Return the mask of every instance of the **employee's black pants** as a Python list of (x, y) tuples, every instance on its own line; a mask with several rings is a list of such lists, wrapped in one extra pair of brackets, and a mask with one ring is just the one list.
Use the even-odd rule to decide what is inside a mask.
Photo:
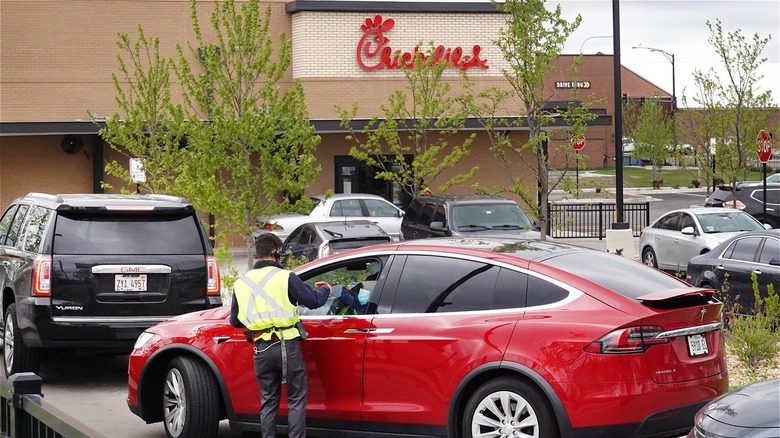
[[(276, 438), (277, 414), (279, 408), (281, 393), (282, 369), (282, 357), (281, 340), (259, 341), (255, 343), (254, 369), (260, 389), (261, 401), (261, 430), (263, 438)], [(306, 426), (307, 374), (302, 354), (300, 338), (285, 341), (287, 371), (288, 415), (288, 438), (304, 438)]]

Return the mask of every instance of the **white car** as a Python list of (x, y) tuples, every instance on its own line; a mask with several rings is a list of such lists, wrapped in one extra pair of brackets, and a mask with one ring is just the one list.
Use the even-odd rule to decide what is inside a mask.
[(394, 240), (399, 240), (400, 227), (404, 211), (378, 195), (366, 194), (342, 194), (328, 196), (314, 196), (310, 197), (315, 204), (309, 215), (295, 214), (285, 214), (262, 218), (258, 218), (259, 227), (255, 235), (267, 232), (275, 234), (283, 241), (299, 226), (305, 223), (354, 220), (365, 219), (377, 224)]
[(766, 178), (766, 182), (769, 183), (780, 183), (780, 172), (779, 172), (771, 175)]
[(737, 209), (715, 207), (702, 207), (673, 210), (663, 215), (652, 224), (642, 230), (640, 237), (640, 249), (643, 263), (665, 271), (684, 272), (691, 258), (707, 252), (729, 238), (742, 232), (766, 229), (763, 225), (749, 214)]

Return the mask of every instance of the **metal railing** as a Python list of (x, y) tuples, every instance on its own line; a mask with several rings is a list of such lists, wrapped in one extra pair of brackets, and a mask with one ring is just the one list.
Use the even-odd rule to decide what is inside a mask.
[[(548, 226), (548, 235), (554, 238), (597, 238), (602, 239), (606, 237), (606, 230), (610, 228), (615, 221), (616, 215), (616, 204), (599, 202), (561, 203), (549, 203), (548, 215), (549, 219)], [(650, 216), (649, 201), (640, 203), (623, 203), (623, 219), (632, 231), (634, 237), (638, 237), (642, 229), (649, 224)]]
[(34, 373), (19, 373), (11, 376), (8, 381), (0, 382), (0, 437), (5, 438), (107, 438), (104, 434), (98, 432), (70, 416), (44, 400), (41, 390), (42, 379)]

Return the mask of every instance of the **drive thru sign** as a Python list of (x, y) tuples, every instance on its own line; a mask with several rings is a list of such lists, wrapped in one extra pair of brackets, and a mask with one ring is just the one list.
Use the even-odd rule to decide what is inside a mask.
[(760, 163), (767, 163), (772, 155), (771, 138), (769, 134), (765, 130), (761, 130), (756, 140), (757, 148), (757, 153)]

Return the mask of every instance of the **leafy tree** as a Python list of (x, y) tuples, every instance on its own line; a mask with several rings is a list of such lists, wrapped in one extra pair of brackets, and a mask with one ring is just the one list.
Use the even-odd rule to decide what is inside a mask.
[(627, 136), (633, 137), (635, 146), (634, 155), (642, 159), (649, 159), (652, 165), (653, 179), (653, 186), (657, 189), (660, 185), (659, 170), (671, 153), (670, 148), (674, 140), (674, 136), (671, 118), (665, 113), (658, 97), (648, 99), (640, 103), (629, 103), (625, 112), (626, 116), (624, 120)]
[[(413, 197), (443, 178), (442, 174), (456, 166), (468, 152), (476, 134), (471, 134), (458, 144), (452, 144), (449, 140), (464, 127), (469, 111), (460, 102), (469, 99), (456, 93), (446, 75), (449, 65), (446, 61), (435, 62), (433, 43), (427, 52), (417, 51), (411, 66), (403, 69), (406, 85), (405, 89), (394, 91), (380, 107), (382, 115), (371, 118), (362, 129), (356, 130), (352, 122), (356, 117), (358, 107), (355, 103), (350, 110), (337, 106), (342, 127), (348, 130), (347, 140), (354, 142), (349, 154), (375, 170), (375, 178), (392, 182)], [(452, 176), (436, 185), (436, 191), (444, 191), (450, 186), (469, 181), (478, 170), (476, 166), (466, 172)]]
[(714, 163), (714, 175), (727, 182), (734, 189), (756, 158), (756, 150), (755, 139), (759, 131), (768, 127), (769, 116), (777, 107), (771, 103), (771, 91), (760, 92), (757, 87), (763, 76), (758, 74), (758, 69), (768, 59), (760, 55), (772, 37), (763, 38), (756, 34), (750, 40), (739, 30), (724, 33), (720, 20), (716, 20), (714, 24), (708, 21), (707, 25), (711, 33), (708, 42), (712, 45), (723, 64), (725, 78), (718, 75), (713, 68), (706, 72), (696, 70), (694, 76), (699, 92), (692, 100), (694, 104), (707, 112), (698, 120), (703, 126), (694, 127), (698, 137), (703, 137), (702, 133), (713, 134), (707, 147), (711, 149), (713, 161), (709, 163), (702, 161), (707, 157), (706, 153), (699, 155), (699, 166), (706, 169)]
[[(581, 23), (580, 15), (571, 22), (562, 19), (560, 5), (551, 11), (545, 7), (545, 0), (510, 0), (494, 4), (507, 15), (506, 28), (502, 28), (495, 43), (502, 53), (509, 66), (501, 71), (509, 87), (494, 87), (479, 94), (475, 110), (485, 127), (491, 142), (491, 149), (500, 160), (511, 183), (508, 188), (494, 188), (499, 191), (507, 190), (519, 196), (531, 207), (539, 221), (542, 230), (546, 230), (548, 222), (548, 201), (550, 193), (565, 180), (565, 171), (550, 181), (548, 142), (551, 138), (550, 130), (557, 120), (562, 120), (570, 127), (566, 136), (583, 134), (588, 120), (593, 119), (587, 109), (594, 101), (590, 98), (584, 103), (576, 101), (577, 89), (573, 91), (570, 102), (565, 106), (551, 105), (552, 92), (545, 90), (545, 83), (569, 36)], [(576, 160), (585, 157), (575, 153), (567, 142), (557, 151), (564, 159), (566, 169), (573, 162), (581, 166)], [(529, 139), (525, 143), (517, 135), (511, 135), (511, 127), (523, 127), (529, 129)], [(536, 187), (528, 187), (524, 177), (530, 169), (535, 178)], [(525, 113), (524, 117), (513, 119), (502, 116), (508, 111), (516, 113)], [(528, 167), (518, 166), (517, 161), (526, 162)], [(572, 67), (576, 76), (578, 61)], [(526, 161), (529, 151), (532, 158), (531, 162)]]
[[(117, 94), (115, 100), (120, 111), (104, 121), (106, 126), (100, 129), (99, 134), (110, 147), (126, 157), (140, 159), (144, 166), (146, 181), (138, 183), (138, 191), (154, 193), (179, 193), (176, 188), (177, 178), (183, 164), (181, 150), (183, 113), (172, 103), (170, 82), (173, 66), (171, 60), (160, 55), (159, 48), (159, 39), (155, 37), (147, 38), (141, 26), (137, 28), (138, 37), (134, 42), (128, 34), (120, 33), (116, 44), (120, 51), (117, 59), (121, 76), (111, 75)], [(121, 164), (115, 160), (106, 164), (106, 173), (129, 184), (135, 184), (128, 168), (128, 160)], [(90, 112), (90, 117), (97, 123), (102, 120)], [(104, 187), (110, 187), (109, 183), (103, 182)]]
[(309, 121), (302, 85), (296, 81), (289, 87), (282, 82), (291, 62), (291, 40), (283, 33), (276, 39), (269, 32), (271, 9), (270, 4), (262, 14), (258, 0), (251, 0), (236, 7), (233, 0), (214, 2), (210, 20), (214, 37), (206, 39), (197, 14), (197, 0), (191, 0), (191, 12), (195, 42), (189, 42), (185, 48), (177, 44), (176, 74), (184, 92), (188, 146), (184, 154), (187, 165), (181, 174), (183, 191), (201, 209), (214, 214), (219, 237), (238, 232), (246, 240), (248, 269), (252, 265), (253, 237), (257, 215), (269, 215), (293, 208), (300, 208), (310, 201), (302, 194), (321, 169), (312, 153), (320, 141)]

